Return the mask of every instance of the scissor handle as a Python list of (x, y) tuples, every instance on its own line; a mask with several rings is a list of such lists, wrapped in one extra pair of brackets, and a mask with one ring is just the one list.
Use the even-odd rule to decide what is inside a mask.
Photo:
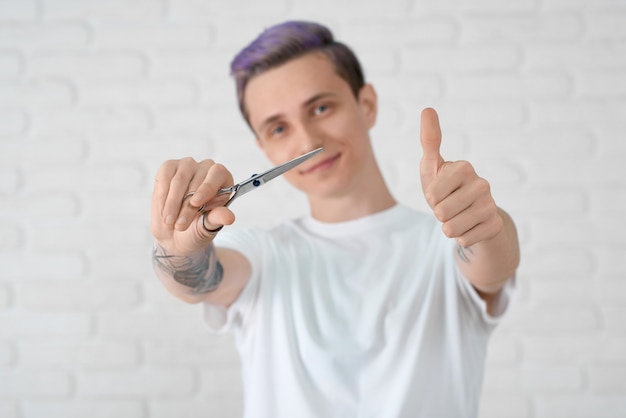
[(219, 189), (216, 194), (216, 196), (220, 196), (226, 194), (233, 193), (231, 192), (235, 191), (235, 186), (230, 186), (232, 187), (223, 188)]
[(232, 194), (224, 205), (227, 208), (238, 195), (239, 187), (240, 189), (240, 184), (238, 184), (232, 185), (234, 186), (219, 189), (217, 193), (216, 192), (216, 196), (220, 196), (226, 194)]
[[(241, 184), (236, 184), (226, 188), (222, 188), (217, 191), (216, 196), (219, 196), (232, 193), (228, 200), (224, 206), (228, 207), (233, 200), (238, 196), (238, 192)], [(205, 224), (205, 220), (206, 216), (209, 212), (209, 211), (204, 210), (205, 206), (204, 203), (201, 208), (197, 211), (201, 213), (201, 223), (204, 230), (214, 235), (222, 229), (223, 225), (216, 229), (212, 230), (207, 228)]]

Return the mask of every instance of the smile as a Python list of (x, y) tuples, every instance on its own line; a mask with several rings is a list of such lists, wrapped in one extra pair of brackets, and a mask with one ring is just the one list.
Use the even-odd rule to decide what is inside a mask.
[(318, 171), (324, 170), (332, 166), (339, 158), (341, 154), (339, 153), (325, 159), (318, 163), (306, 169), (301, 171), (300, 174), (309, 174)]

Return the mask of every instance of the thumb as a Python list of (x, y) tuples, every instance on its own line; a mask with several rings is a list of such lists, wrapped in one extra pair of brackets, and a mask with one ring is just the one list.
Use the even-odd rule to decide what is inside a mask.
[(440, 148), (442, 136), (438, 116), (435, 110), (431, 108), (426, 108), (421, 112), (420, 140), (423, 153), (420, 165), (420, 174), (423, 191), (425, 190), (436, 177), (445, 160), (440, 156)]
[(230, 225), (234, 223), (235, 219), (235, 215), (231, 210), (224, 206), (218, 206), (205, 212), (199, 217), (197, 230), (199, 231), (201, 237), (213, 239), (218, 231), (225, 225)]

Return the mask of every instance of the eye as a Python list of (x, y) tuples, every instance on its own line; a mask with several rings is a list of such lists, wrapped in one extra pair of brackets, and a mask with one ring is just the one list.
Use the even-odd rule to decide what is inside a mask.
[(315, 115), (319, 115), (328, 111), (329, 107), (328, 105), (324, 104), (320, 105), (319, 105), (314, 108), (314, 113)]
[(286, 132), (286, 126), (282, 124), (278, 124), (276, 125), (271, 127), (268, 131), (268, 136), (271, 137), (275, 137), (280, 136)]

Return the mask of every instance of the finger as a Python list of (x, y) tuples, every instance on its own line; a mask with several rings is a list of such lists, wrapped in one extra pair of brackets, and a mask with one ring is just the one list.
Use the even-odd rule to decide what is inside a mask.
[(494, 217), (490, 217), (487, 221), (480, 223), (456, 238), (457, 243), (463, 247), (469, 247), (483, 241), (493, 238), (500, 232), (503, 226), (503, 220), (498, 216)]
[(434, 209), (437, 206), (446, 200), (458, 190), (463, 187), (464, 181), (463, 177), (453, 176), (449, 176), (443, 169), (440, 174), (424, 191), (425, 198), (430, 207)]
[(221, 164), (213, 164), (207, 172), (205, 177), (200, 185), (196, 188), (195, 193), (190, 200), (190, 203), (194, 206), (198, 208), (212, 200), (216, 195), (219, 189), (232, 186), (234, 184), (232, 174)]
[(229, 195), (217, 196), (219, 189), (228, 185), (232, 185), (232, 176), (228, 170), (222, 165), (213, 163), (213, 161), (208, 160), (209, 167), (205, 175), (197, 180), (194, 178), (191, 183), (194, 193), (189, 199), (189, 203), (183, 205), (176, 223), (176, 230), (186, 230), (194, 219), (198, 217), (198, 210), (201, 206), (202, 211), (208, 212), (217, 207), (222, 206), (227, 202)]
[[(189, 185), (188, 199), (184, 201), (176, 222), (176, 229), (182, 231), (187, 229), (193, 220), (197, 218), (199, 210), (208, 211), (218, 206), (223, 206), (228, 199), (228, 195), (221, 196), (217, 196), (218, 190), (229, 182), (232, 183), (232, 177), (229, 172), (223, 165), (214, 163), (212, 159), (200, 162), (200, 166), (205, 168), (197, 170)], [(208, 195), (209, 199), (207, 203), (206, 199)]]
[(447, 196), (436, 204), (432, 206), (433, 212), (436, 218), (441, 222), (447, 222), (464, 211), (471, 207), (474, 202), (474, 197), (469, 195), (466, 190), (459, 188)]
[[(209, 231), (218, 229), (225, 225), (231, 225), (235, 220), (235, 214), (228, 208), (223, 206), (219, 206), (204, 214), (204, 218), (201, 216), (198, 223), (198, 230), (201, 236), (214, 235)], [(204, 222), (204, 228), (202, 225)]]
[(161, 221), (167, 225), (173, 225), (180, 208), (180, 199), (177, 205), (171, 202), (177, 200), (176, 196), (173, 200), (172, 195), (181, 196), (186, 192), (180, 189), (180, 184), (185, 182), (184, 178), (191, 175), (184, 175), (184, 170), (181, 170), (181, 161), (175, 160), (171, 160), (164, 163), (160, 168), (155, 179), (155, 192), (152, 198), (156, 200), (156, 205), (155, 210), (158, 210)]
[[(183, 197), (178, 215), (174, 226), (176, 230), (183, 231), (187, 229), (198, 215), (200, 212), (198, 207), (195, 207), (190, 204), (190, 200), (194, 193), (195, 192), (191, 191), (186, 193)], [(190, 183), (189, 188), (190, 190), (195, 189), (193, 179)]]
[(477, 176), (469, 163), (464, 166), (463, 162), (446, 163), (446, 164), (437, 179), (425, 193), (428, 202), (431, 206), (435, 215), (440, 221), (445, 222), (472, 205), (478, 200), (487, 201), (486, 198), (491, 198), (489, 182)]
[(163, 211), (166, 199), (169, 192), (170, 180), (173, 176), (175, 174), (176, 168), (173, 161), (168, 161), (161, 166), (157, 172), (153, 188), (151, 208), (151, 231), (156, 238), (160, 239), (164, 223)]
[(197, 162), (191, 158), (175, 161), (175, 171), (169, 180), (169, 189), (163, 207), (163, 221), (168, 226), (174, 226), (178, 218), (183, 205), (183, 198), (190, 190), (190, 184), (197, 170)]
[(480, 202), (476, 202), (453, 217), (443, 222), (442, 228), (445, 235), (451, 238), (456, 238), (461, 236), (476, 226), (486, 221), (495, 215), (496, 211), (485, 205)]
[(423, 153), (420, 165), (420, 173), (423, 190), (427, 189), (432, 182), (436, 177), (440, 169), (444, 162), (444, 160), (440, 154), (440, 148), (442, 136), (437, 113), (433, 108), (427, 108), (422, 111), (421, 117), (420, 134), (420, 140)]

